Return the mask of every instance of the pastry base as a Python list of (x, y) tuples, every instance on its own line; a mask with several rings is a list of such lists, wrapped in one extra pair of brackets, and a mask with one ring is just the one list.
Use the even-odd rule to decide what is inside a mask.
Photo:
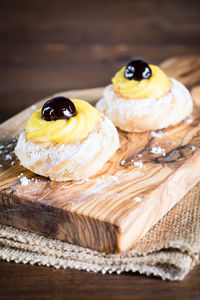
[(24, 167), (35, 173), (49, 178), (54, 181), (58, 181), (79, 180), (88, 178), (94, 175), (102, 168), (106, 161), (110, 159), (119, 147), (119, 139), (117, 131), (115, 127), (107, 117), (103, 117), (100, 123), (99, 129), (89, 135), (84, 141), (74, 144), (65, 145), (63, 144), (56, 144), (51, 142), (41, 143), (36, 143), (27, 139), (25, 132), (22, 132), (19, 137), (18, 142), (15, 149), (15, 153)]
[(105, 115), (119, 128), (128, 132), (142, 132), (167, 128), (170, 126), (178, 124), (190, 114), (191, 114), (193, 107), (192, 99), (190, 93), (184, 85), (178, 81), (172, 78), (172, 87), (170, 92), (166, 95), (158, 99), (153, 98), (143, 99), (123, 99), (119, 94), (115, 93), (111, 85), (107, 86), (104, 91), (104, 97), (97, 103), (96, 108)]

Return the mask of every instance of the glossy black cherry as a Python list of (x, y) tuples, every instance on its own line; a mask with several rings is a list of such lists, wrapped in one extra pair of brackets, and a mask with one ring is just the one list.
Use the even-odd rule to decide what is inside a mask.
[(139, 81), (143, 79), (149, 79), (152, 75), (152, 71), (148, 64), (142, 60), (136, 59), (137, 60), (132, 60), (126, 67), (125, 72), (124, 70), (124, 75), (126, 79), (131, 80), (133, 79)]
[(70, 118), (75, 116), (77, 113), (75, 106), (72, 101), (68, 98), (62, 96), (58, 96), (51, 99), (44, 104), (42, 108), (41, 115), (42, 119), (49, 121), (61, 119), (65, 119), (69, 120)]

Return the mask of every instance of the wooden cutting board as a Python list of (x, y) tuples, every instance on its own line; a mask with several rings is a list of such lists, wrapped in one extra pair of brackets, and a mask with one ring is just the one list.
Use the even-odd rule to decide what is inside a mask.
[[(119, 253), (125, 251), (138, 241), (165, 214), (200, 180), (200, 100), (196, 95), (193, 115), (175, 127), (164, 130), (156, 137), (150, 132), (142, 134), (132, 134), (119, 131), (121, 146), (117, 152), (104, 166), (98, 175), (86, 181), (57, 183), (36, 175), (22, 167), (13, 152), (18, 134), (23, 130), (30, 114), (44, 103), (49, 97), (41, 101), (5, 122), (0, 127), (0, 212), (0, 222), (62, 240), (100, 251)], [(200, 79), (200, 57), (185, 57), (169, 59), (163, 63), (162, 67), (168, 75), (180, 80), (191, 89)], [(70, 97), (82, 98), (94, 103), (102, 96), (103, 88), (70, 91), (59, 94)], [(161, 147), (163, 153), (159, 154), (151, 153), (152, 147)]]

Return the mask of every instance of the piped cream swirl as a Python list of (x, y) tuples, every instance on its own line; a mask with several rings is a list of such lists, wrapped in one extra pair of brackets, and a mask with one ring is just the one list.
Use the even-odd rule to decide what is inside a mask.
[(157, 99), (171, 91), (171, 82), (170, 80), (164, 72), (157, 66), (153, 65), (149, 65), (152, 71), (152, 76), (148, 79), (144, 79), (139, 81), (137, 80), (129, 80), (124, 76), (124, 72), (126, 68), (127, 67), (123, 67), (120, 71), (118, 71), (112, 79), (113, 87), (114, 91), (120, 94), (122, 97), (130, 99), (142, 99), (146, 98), (153, 97)]
[(77, 112), (76, 116), (71, 118), (68, 120), (64, 120), (62, 119), (54, 121), (47, 121), (41, 118), (41, 109), (34, 112), (29, 119), (26, 126), (26, 130), (27, 138), (41, 143), (48, 142), (60, 143), (65, 144), (71, 144), (82, 141), (88, 137), (88, 135), (96, 129), (101, 118), (101, 114), (92, 106), (88, 102), (78, 99), (70, 99), (74, 104), (76, 108)]

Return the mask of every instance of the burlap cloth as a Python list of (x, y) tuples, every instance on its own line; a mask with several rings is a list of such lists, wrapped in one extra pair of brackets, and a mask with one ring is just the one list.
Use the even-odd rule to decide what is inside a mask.
[(13, 261), (17, 263), (26, 263), (50, 266), (57, 268), (71, 268), (96, 272), (109, 273), (116, 272), (118, 273), (131, 271), (135, 272), (137, 271), (142, 274), (159, 276), (164, 280), (182, 280), (191, 269), (195, 265), (199, 263), (200, 246), (200, 183), (198, 183), (172, 210), (155, 225), (137, 245), (125, 253), (121, 254), (109, 254), (101, 253), (57, 240), (44, 237), (34, 233), (16, 229), (10, 226), (0, 225), (0, 258), (7, 261)]

